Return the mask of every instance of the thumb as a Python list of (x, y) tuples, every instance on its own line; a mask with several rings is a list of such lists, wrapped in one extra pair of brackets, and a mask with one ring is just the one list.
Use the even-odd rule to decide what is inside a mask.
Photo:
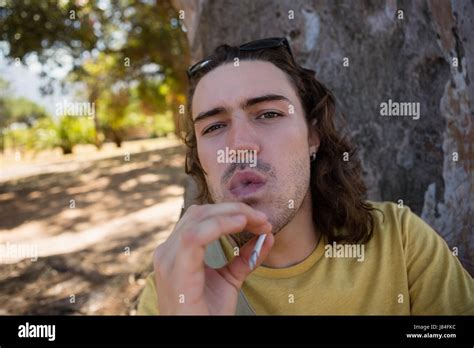
[[(255, 236), (242, 247), (239, 252), (239, 256), (234, 257), (231, 262), (222, 268), (220, 273), (230, 282), (239, 289), (242, 285), (246, 278), (253, 270), (250, 268), (249, 263), (250, 258), (259, 236)], [(268, 255), (274, 243), (274, 237), (272, 233), (268, 233), (263, 244), (254, 269), (258, 267)]]

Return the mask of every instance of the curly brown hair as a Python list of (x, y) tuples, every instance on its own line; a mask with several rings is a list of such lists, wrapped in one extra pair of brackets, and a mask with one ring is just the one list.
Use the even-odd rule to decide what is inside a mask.
[[(347, 138), (338, 132), (335, 125), (336, 117), (335, 98), (325, 86), (315, 78), (315, 71), (298, 66), (288, 51), (282, 47), (252, 51), (242, 51), (237, 47), (220, 44), (209, 58), (209, 62), (190, 78), (189, 84), (187, 112), (180, 125), (181, 135), (187, 147), (185, 172), (192, 176), (196, 182), (199, 190), (198, 200), (202, 203), (213, 203), (205, 178), (205, 173), (198, 157), (196, 136), (193, 122), (191, 105), (196, 86), (203, 76), (217, 67), (226, 63), (233, 63), (235, 58), (242, 60), (261, 60), (270, 62), (286, 73), (297, 92), (304, 109), (308, 128), (320, 136), (320, 144), (316, 160), (311, 162), (310, 187), (312, 195), (312, 214), (315, 227), (327, 236), (329, 242), (365, 243), (373, 236), (374, 220), (371, 212), (377, 209), (364, 199), (366, 192), (366, 187), (363, 181), (361, 164), (356, 155), (356, 149)], [(348, 156), (350, 160), (344, 162), (343, 158)]]

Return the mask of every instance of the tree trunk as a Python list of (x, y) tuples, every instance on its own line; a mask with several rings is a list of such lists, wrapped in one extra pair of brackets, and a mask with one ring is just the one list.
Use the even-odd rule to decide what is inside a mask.
[(62, 145), (61, 147), (63, 154), (63, 155), (70, 154), (74, 151), (72, 151), (72, 146), (68, 145)]
[[(474, 41), (469, 39), (474, 31), (474, 3), (466, 1), (439, 1), (333, 2), (281, 0), (197, 1), (174, 0), (173, 4), (177, 11), (184, 10), (188, 38), (193, 62), (208, 54), (219, 44), (237, 45), (249, 41), (266, 37), (285, 36), (289, 39), (295, 58), (300, 64), (317, 72), (317, 77), (333, 91), (338, 102), (338, 108), (345, 116), (349, 133), (354, 143), (358, 145), (369, 191), (369, 199), (380, 201), (402, 201), (438, 231), (446, 240), (451, 248), (457, 248), (460, 260), (470, 273), (474, 274), (473, 222), (474, 190), (473, 180), (474, 156), (473, 108), (474, 104)], [(420, 102), (420, 119), (404, 118), (393, 119), (380, 116), (380, 104), (389, 100), (403, 102)]]
[(0, 127), (0, 151), (3, 155), (5, 151), (5, 134), (4, 127)]
[[(95, 135), (94, 144), (99, 151), (102, 147), (103, 143), (103, 134), (100, 125), (98, 117), (97, 112), (95, 112), (94, 119)], [(89, 102), (90, 104), (95, 106), (95, 110), (97, 111), (97, 103), (99, 91), (95, 87), (91, 87), (91, 91), (89, 95)]]
[(113, 141), (118, 148), (120, 148), (122, 144), (123, 140), (123, 138), (120, 131), (119, 131), (112, 129), (111, 128), (111, 133)]

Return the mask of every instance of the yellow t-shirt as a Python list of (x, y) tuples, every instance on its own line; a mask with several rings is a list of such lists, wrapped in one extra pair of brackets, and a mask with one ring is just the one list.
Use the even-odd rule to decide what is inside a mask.
[[(329, 244), (323, 236), (312, 254), (300, 263), (290, 267), (277, 269), (260, 266), (244, 281), (243, 290), (250, 304), (258, 315), (434, 315), (453, 315), (474, 314), (474, 281), (448, 247), (443, 239), (428, 225), (406, 207), (400, 209), (396, 204), (386, 202), (380, 203), (370, 202), (377, 208), (384, 212), (385, 221), (379, 212), (374, 211), (375, 225), (373, 238), (360, 249), (346, 250), (346, 254), (341, 254), (341, 246)], [(141, 295), (138, 308), (138, 314), (157, 315), (158, 311), (153, 272), (147, 279), (145, 288)], [(233, 258), (233, 247), (224, 236), (220, 241), (228, 260)]]

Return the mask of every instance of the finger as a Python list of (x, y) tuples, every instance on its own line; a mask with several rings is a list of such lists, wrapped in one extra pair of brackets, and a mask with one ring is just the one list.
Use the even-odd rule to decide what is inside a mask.
[[(202, 205), (194, 205), (189, 207), (187, 212), (180, 221), (180, 225), (179, 230), (183, 231), (194, 230), (198, 224), (213, 217), (236, 215), (245, 215), (247, 218), (247, 223), (246, 228), (250, 231), (257, 231), (261, 229), (264, 222), (268, 221), (266, 216), (264, 213), (252, 208), (248, 205), (240, 202), (227, 202), (223, 203)], [(178, 247), (176, 240), (181, 238), (180, 233), (172, 233), (168, 239), (173, 242), (171, 244)], [(206, 240), (202, 243), (208, 243), (218, 238), (218, 237), (214, 235), (211, 240)]]
[(210, 218), (198, 224), (193, 230), (183, 233), (182, 240), (177, 257), (177, 267), (187, 268), (189, 273), (200, 270), (203, 265), (205, 249), (206, 246), (224, 235), (234, 234), (240, 232), (245, 229), (256, 234), (262, 234), (271, 232), (271, 226), (268, 222), (260, 223), (253, 222), (253, 224), (249, 224), (247, 216), (241, 215), (225, 215)]
[(251, 217), (255, 220), (266, 220), (267, 218), (266, 214), (244, 203), (238, 202), (223, 202), (225, 203), (209, 204), (205, 205), (197, 206), (191, 209), (191, 215), (193, 215), (192, 211), (199, 215), (201, 221), (202, 220), (215, 216), (221, 215), (242, 214)]
[[(230, 263), (218, 270), (219, 273), (228, 281), (239, 289), (249, 274), (253, 271), (249, 265), (249, 261), (253, 250), (254, 250), (258, 237), (254, 237), (241, 248), (239, 252), (239, 256), (234, 257)], [(255, 266), (256, 269), (265, 259), (268, 255), (274, 243), (274, 237), (272, 233), (268, 233), (264, 242)]]
[[(204, 254), (202, 249), (210, 243), (216, 240), (221, 236), (227, 234), (232, 234), (240, 232), (244, 229), (257, 234), (266, 233), (271, 231), (271, 226), (268, 222), (265, 214), (258, 211), (245, 204), (238, 202), (223, 203), (189, 207), (187, 219), (179, 228), (180, 233), (172, 233), (169, 238), (168, 242), (168, 246), (166, 254), (171, 256), (173, 266), (176, 258), (187, 260), (194, 257), (193, 266), (199, 267)], [(197, 248), (197, 249), (189, 255), (185, 255), (183, 248)], [(227, 219), (233, 216), (241, 216), (234, 221), (229, 225)], [(204, 220), (203, 216), (210, 216)], [(217, 213), (225, 213), (218, 216)]]
[[(227, 215), (215, 216), (205, 220), (198, 224), (195, 230), (197, 236), (195, 242), (200, 245), (204, 246), (216, 240), (222, 236), (236, 233), (244, 230), (258, 235), (271, 232), (272, 226), (268, 221), (264, 220), (255, 219), (253, 215)], [(229, 229), (227, 226), (227, 220), (234, 217), (241, 223), (239, 225), (240, 229)]]

